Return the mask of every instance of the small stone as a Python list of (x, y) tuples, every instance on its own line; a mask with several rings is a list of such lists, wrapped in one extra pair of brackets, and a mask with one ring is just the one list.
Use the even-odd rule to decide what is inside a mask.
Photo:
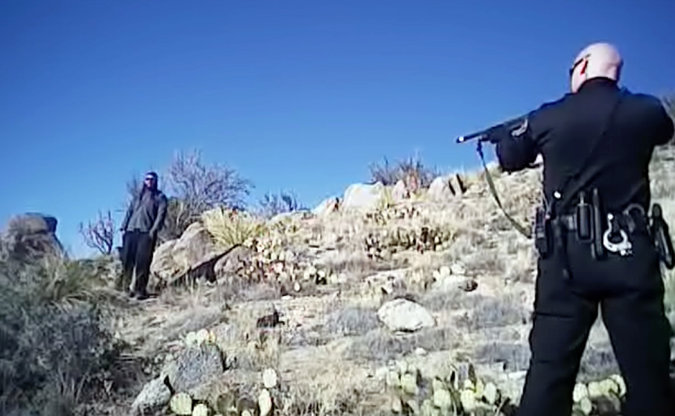
[(401, 387), (405, 393), (416, 395), (418, 391), (416, 376), (413, 374), (407, 373), (401, 376)]
[(427, 352), (424, 348), (419, 347), (415, 349), (415, 354), (419, 355), (420, 356), (424, 356), (428, 353)]
[(243, 410), (241, 414), (241, 416), (253, 416), (253, 414), (248, 410)]
[(189, 332), (186, 336), (185, 341), (186, 345), (190, 346), (195, 345), (197, 345), (197, 334), (194, 332)]
[(398, 370), (398, 372), (402, 375), (407, 372), (408, 368), (408, 366), (406, 362), (404, 361), (398, 361), (396, 364), (396, 366)]
[(588, 383), (588, 397), (591, 399), (595, 399), (600, 397), (603, 395), (602, 392), (600, 383), (596, 381), (595, 381)]
[(196, 334), (196, 342), (199, 346), (200, 345), (208, 341), (209, 337), (209, 332), (205, 329), (200, 329)]
[(294, 290), (295, 292), (299, 292), (301, 291), (301, 287), (300, 283), (296, 281), (294, 284)]
[(624, 396), (626, 393), (626, 386), (624, 381), (621, 375), (616, 374), (609, 377), (611, 379), (617, 383), (619, 391), (619, 393), (618, 393), (620, 397)]
[(488, 404), (492, 405), (496, 404), (499, 398), (499, 394), (497, 388), (494, 383), (488, 382), (485, 386), (483, 393), (483, 396)]
[(263, 389), (260, 393), (258, 399), (258, 404), (260, 412), (260, 416), (265, 416), (269, 415), (272, 409), (272, 400), (269, 392), (267, 389)]
[(192, 398), (186, 393), (177, 393), (171, 398), (170, 403), (170, 407), (171, 411), (177, 415), (192, 415)]
[(466, 271), (466, 270), (465, 266), (459, 263), (454, 263), (451, 267), (451, 273), (455, 275), (465, 275)]
[(434, 391), (433, 398), (433, 404), (437, 407), (441, 409), (445, 410), (449, 409), (452, 405), (452, 399), (449, 391), (445, 389), (439, 389)]
[(386, 381), (385, 381), (388, 386), (395, 387), (400, 386), (401, 383), (399, 375), (396, 371), (389, 371), (386, 376)]
[(192, 413), (192, 416), (208, 416), (209, 412), (209, 410), (207, 406), (203, 404), (200, 403), (195, 406)]
[(584, 413), (582, 414), (589, 415), (592, 411), (592, 404), (591, 400), (587, 397), (586, 397), (581, 400), (580, 405), (580, 410)]
[(476, 408), (475, 391), (467, 389), (463, 389), (460, 394), (460, 399), (463, 409), (470, 412)]
[(270, 368), (263, 370), (263, 376), (262, 374), (263, 382), (265, 388), (270, 389), (276, 387), (277, 383), (277, 374), (275, 370)]
[(402, 411), (403, 410), (401, 401), (399, 397), (395, 397), (392, 399), (391, 408), (392, 412), (395, 413), (401, 413)]

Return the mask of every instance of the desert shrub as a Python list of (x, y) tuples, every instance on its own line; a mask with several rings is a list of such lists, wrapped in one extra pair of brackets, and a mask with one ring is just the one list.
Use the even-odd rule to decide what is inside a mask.
[(56, 415), (69, 415), (77, 403), (102, 385), (105, 372), (114, 358), (115, 348), (110, 334), (103, 323), (101, 312), (93, 303), (88, 301), (94, 293), (84, 281), (88, 276), (83, 275), (80, 266), (63, 261), (16, 265), (6, 261), (0, 264), (0, 340), (0, 414), (16, 411), (30, 411), (38, 408)]
[(265, 218), (271, 218), (279, 214), (297, 211), (307, 209), (298, 202), (297, 196), (292, 193), (286, 192), (279, 192), (278, 194), (266, 193), (263, 198), (258, 202), (259, 206), (257, 210), (259, 215)]
[(428, 187), (433, 179), (440, 174), (437, 171), (426, 166), (416, 157), (410, 157), (412, 158), (401, 160), (391, 165), (385, 157), (383, 164), (371, 164), (370, 168), (371, 180), (372, 183), (380, 182), (386, 186), (396, 184), (399, 180), (403, 180), (407, 188), (413, 192), (419, 189)]
[(379, 327), (379, 322), (376, 311), (371, 309), (360, 307), (348, 307), (335, 311), (329, 315), (327, 321), (327, 329), (330, 333), (344, 335), (356, 335), (365, 333)]
[(91, 248), (95, 249), (100, 253), (104, 255), (109, 255), (112, 251), (114, 242), (115, 227), (111, 212), (109, 209), (105, 217), (100, 211), (98, 214), (98, 218), (93, 221), (89, 221), (86, 226), (81, 222), (79, 226), (79, 231), (86, 245)]
[(201, 218), (204, 225), (207, 230), (213, 237), (217, 244), (226, 247), (243, 243), (262, 234), (265, 229), (264, 222), (247, 213), (220, 207), (202, 213)]
[(484, 298), (479, 300), (479, 302), (470, 313), (459, 318), (460, 323), (466, 326), (469, 330), (476, 331), (481, 329), (498, 327), (517, 324), (526, 324), (530, 318), (528, 313), (522, 306), (521, 302), (517, 298), (510, 296), (506, 296), (501, 298)]

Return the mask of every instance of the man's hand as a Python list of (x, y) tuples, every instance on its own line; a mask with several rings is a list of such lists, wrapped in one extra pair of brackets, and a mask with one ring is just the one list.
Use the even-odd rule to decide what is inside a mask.
[(153, 240), (155, 240), (157, 236), (157, 230), (155, 229), (150, 229), (149, 233), (149, 237)]

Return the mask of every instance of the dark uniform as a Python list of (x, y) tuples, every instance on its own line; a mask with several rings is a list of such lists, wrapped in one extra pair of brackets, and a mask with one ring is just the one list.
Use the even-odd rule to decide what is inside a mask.
[[(673, 123), (658, 99), (650, 95), (636, 94), (620, 89), (612, 79), (594, 78), (584, 83), (578, 92), (542, 106), (528, 116), (527, 122), (519, 132), (495, 132), (498, 137), (496, 151), (501, 167), (510, 172), (527, 168), (541, 152), (544, 162), (544, 191), (548, 207), (554, 201), (550, 222), (557, 225), (551, 253), (539, 257), (533, 325), (530, 335), (531, 361), (520, 405), (519, 416), (567, 416), (571, 414), (572, 394), (580, 361), (592, 325), (596, 319), (599, 306), (628, 391), (623, 416), (670, 416), (674, 414), (669, 396), (670, 325), (664, 314), (663, 299), (664, 290), (658, 255), (640, 208), (624, 213), (629, 204), (636, 204), (647, 212), (651, 202), (648, 169), (654, 146), (665, 144), (673, 137)], [(623, 230), (632, 246), (626, 253), (607, 251), (604, 257), (592, 255), (593, 242), (579, 239), (575, 214), (580, 193), (568, 194), (576, 185), (588, 195), (596, 187), (602, 209), (603, 230), (614, 224), (611, 243)], [(607, 219), (608, 212), (614, 214), (614, 220)]]

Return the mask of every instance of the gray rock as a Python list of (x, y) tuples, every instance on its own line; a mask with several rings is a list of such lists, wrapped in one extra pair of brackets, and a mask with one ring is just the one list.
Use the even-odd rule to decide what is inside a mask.
[(409, 192), (404, 181), (399, 179), (392, 189), (392, 197), (395, 202), (399, 202), (409, 198)]
[(340, 207), (340, 202), (339, 198), (333, 197), (324, 200), (312, 210), (313, 215), (322, 216), (327, 215), (338, 211)]
[(251, 257), (253, 253), (252, 250), (244, 246), (236, 247), (226, 255), (222, 257), (215, 263), (214, 270), (215, 274), (218, 279), (225, 277), (237, 276), (241, 271), (244, 262)]
[(353, 184), (348, 187), (344, 195), (343, 207), (347, 209), (362, 210), (373, 210), (378, 207), (384, 195), (385, 187), (380, 181), (374, 184)]
[(30, 259), (47, 255), (64, 256), (65, 252), (62, 245), (56, 236), (56, 231), (58, 222), (55, 217), (38, 213), (28, 213), (11, 217), (2, 236), (3, 249), (12, 257), (24, 259)]
[(178, 269), (183, 273), (187, 272), (192, 266), (196, 265), (213, 256), (219, 251), (216, 247), (211, 236), (201, 223), (196, 222), (190, 225), (174, 245), (171, 254), (174, 262)]
[(217, 346), (210, 344), (205, 344), (197, 346), (192, 346), (183, 350), (178, 356), (177, 359), (166, 364), (161, 374), (168, 377), (168, 382), (175, 392), (186, 392), (192, 394), (202, 385), (209, 382), (215, 378), (220, 376), (224, 371), (224, 365), (221, 353)]
[(450, 182), (450, 178), (447, 176), (439, 176), (434, 179), (430, 185), (427, 194), (428, 198), (432, 201), (440, 202), (445, 201), (452, 199), (454, 195)]
[(139, 395), (137, 396), (132, 405), (132, 413), (139, 415), (155, 412), (170, 402), (171, 397), (171, 393), (168, 387), (165, 385), (163, 377), (159, 377), (146, 384)]
[(166, 281), (170, 279), (180, 272), (180, 270), (175, 263), (172, 256), (172, 252), (175, 245), (178, 240), (170, 240), (159, 245), (154, 251), (151, 266), (151, 273), (158, 278)]
[(413, 332), (426, 327), (432, 327), (436, 324), (433, 316), (422, 306), (406, 299), (396, 299), (383, 304), (378, 311), (378, 317), (392, 332), (402, 331), (409, 332)]

